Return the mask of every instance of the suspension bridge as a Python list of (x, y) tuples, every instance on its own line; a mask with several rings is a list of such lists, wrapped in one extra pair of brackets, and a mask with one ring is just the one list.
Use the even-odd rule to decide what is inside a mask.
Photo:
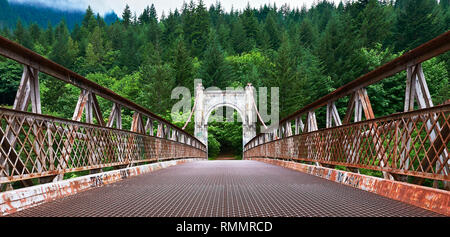
[[(201, 85), (196, 95), (195, 110), (195, 131), (194, 136), (143, 107), (88, 79), (45, 58), (6, 38), (0, 37), (0, 55), (23, 65), (23, 72), (12, 109), (0, 107), (0, 212), (2, 216), (131, 216), (171, 217), (312, 216), (450, 216), (450, 187), (448, 146), (450, 135), (450, 101), (437, 105), (433, 104), (421, 63), (448, 52), (450, 48), (450, 32), (449, 31), (356, 79), (281, 120), (277, 126), (271, 126), (266, 133), (257, 133), (254, 116), (256, 108), (251, 85), (239, 92), (203, 91)], [(207, 122), (212, 110), (226, 105), (238, 111), (243, 123), (243, 160), (209, 161), (207, 155)], [(42, 73), (79, 88), (80, 94), (71, 120), (42, 114), (39, 77)], [(406, 70), (403, 112), (375, 118), (367, 87)], [(104, 119), (98, 100), (100, 96), (112, 105), (109, 117)], [(133, 112), (131, 127), (123, 127), (122, 114), (125, 109)], [(316, 111), (326, 109), (326, 122), (324, 128), (317, 122)], [(74, 178), (64, 178), (67, 173), (89, 170), (87, 175)], [(342, 100), (349, 101), (342, 119), (337, 106)], [(379, 175), (371, 176), (368, 172)]]

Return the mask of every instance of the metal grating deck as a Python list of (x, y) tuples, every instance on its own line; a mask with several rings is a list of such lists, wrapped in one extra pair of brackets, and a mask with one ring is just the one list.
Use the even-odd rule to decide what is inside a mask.
[(344, 185), (292, 170), (260, 162), (259, 161), (201, 161), (183, 164), (156, 171), (90, 190), (31, 208), (15, 213), (9, 216), (40, 216), (57, 217), (68, 216), (72, 217), (95, 216), (107, 217), (111, 216), (120, 217), (238, 217), (288, 217), (295, 216), (306, 217), (329, 216), (334, 217), (349, 216), (353, 217), (366, 216), (384, 216), (388, 217), (407, 216), (440, 216), (439, 214)]

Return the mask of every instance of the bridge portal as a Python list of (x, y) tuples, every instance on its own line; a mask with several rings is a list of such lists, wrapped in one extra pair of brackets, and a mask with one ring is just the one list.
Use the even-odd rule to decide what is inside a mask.
[[(195, 119), (195, 137), (205, 144), (207, 147), (208, 143), (208, 121), (213, 111), (222, 107), (228, 107), (237, 111), (242, 121), (243, 133), (243, 139), (242, 144), (243, 146), (254, 137), (256, 136), (256, 114), (254, 97), (255, 99), (255, 92), (254, 87), (249, 83), (243, 90), (242, 88), (233, 90), (221, 90), (218, 88), (207, 88), (206, 91), (200, 82), (196, 88), (195, 96), (196, 104), (194, 109)], [(222, 115), (221, 110), (218, 115)]]

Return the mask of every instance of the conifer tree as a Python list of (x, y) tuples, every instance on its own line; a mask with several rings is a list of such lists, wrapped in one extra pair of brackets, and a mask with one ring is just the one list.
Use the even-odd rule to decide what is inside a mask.
[(245, 33), (245, 31), (240, 19), (236, 19), (232, 24), (231, 35), (231, 42), (233, 46), (234, 51), (238, 54), (249, 51), (252, 49), (252, 45)]
[(154, 45), (159, 45), (162, 32), (162, 31), (158, 23), (158, 19), (157, 17), (156, 10), (153, 4), (152, 4), (148, 11), (148, 16), (147, 35), (147, 39)]
[(40, 39), (41, 35), (41, 30), (39, 26), (35, 23), (32, 23), (29, 28), (29, 31), (30, 39), (33, 43), (38, 41)]
[(74, 55), (75, 54), (70, 51), (75, 49), (71, 48), (70, 49), (69, 40), (70, 36), (66, 25), (64, 21), (62, 21), (57, 27), (55, 30), (55, 38), (54, 42), (52, 46), (52, 50), (50, 53), (50, 59), (66, 67), (71, 68), (75, 60)]
[(153, 3), (152, 3), (148, 13), (150, 23), (151, 22), (156, 23), (158, 22), (158, 18), (157, 14), (156, 9)]
[(31, 49), (32, 47), (32, 42), (27, 30), (24, 28), (20, 20), (20, 18), (17, 22), (16, 29), (15, 27), (14, 34), (14, 39), (20, 44), (26, 47)]
[(369, 47), (374, 47), (376, 43), (383, 43), (387, 38), (390, 34), (392, 26), (393, 26), (392, 21), (395, 19), (391, 19), (387, 12), (387, 9), (380, 4), (377, 0), (369, 0), (363, 5), (365, 5), (363, 9), (359, 14), (356, 20), (355, 24), (359, 25), (359, 38), (363, 41), (362, 45)]
[(85, 26), (83, 27), (88, 28), (89, 24), (89, 20), (90, 21), (93, 16), (94, 18), (94, 12), (93, 12), (91, 7), (89, 6), (91, 5), (89, 5), (85, 12), (82, 22), (82, 26)]
[[(171, 54), (171, 50), (174, 46), (176, 40), (181, 36), (183, 32), (181, 23), (180, 22), (180, 17), (177, 9), (176, 8), (174, 12), (170, 11), (168, 16), (167, 16), (166, 20), (162, 21), (163, 26), (164, 24), (163, 30), (161, 33), (161, 43), (167, 54)], [(182, 39), (184, 40), (183, 36)]]
[(191, 36), (192, 38), (192, 44), (193, 48), (192, 52), (193, 56), (200, 57), (204, 56), (203, 55), (204, 50), (205, 51), (208, 40), (208, 31), (210, 27), (209, 22), (209, 15), (202, 0), (199, 0), (199, 2), (195, 10), (195, 13), (194, 18), (195, 16), (194, 30)]
[(241, 16), (240, 16), (245, 33), (246, 37), (246, 40), (251, 48), (249, 50), (253, 49), (255, 47), (257, 34), (258, 34), (258, 22), (255, 16), (254, 15), (253, 10), (248, 3)]
[(127, 4), (122, 14), (123, 24), (128, 27), (130, 24), (131, 26), (132, 20), (132, 16), (130, 8)]
[(143, 11), (143, 13), (139, 16), (138, 20), (140, 24), (148, 24), (150, 22), (150, 18), (149, 13), (150, 15), (150, 9), (148, 5)]
[(314, 27), (309, 19), (304, 19), (300, 25), (298, 33), (298, 38), (299, 40), (305, 48), (311, 48), (317, 43), (317, 39), (318, 35), (317, 31)]
[(163, 63), (161, 59), (157, 59), (154, 61), (159, 61), (159, 63), (153, 64), (147, 64), (142, 66), (139, 71), (138, 84), (141, 88), (138, 95), (135, 95), (142, 105), (159, 114), (163, 114), (167, 112), (171, 107), (174, 102), (171, 99), (171, 93), (173, 89), (176, 85), (175, 82), (174, 71), (168, 63)]
[(272, 50), (277, 50), (280, 44), (280, 36), (279, 27), (277, 23), (276, 22), (276, 17), (274, 12), (270, 11), (267, 16), (264, 26), (264, 30), (269, 38), (268, 37), (269, 48), (274, 49)]
[(396, 49), (401, 50), (412, 49), (444, 32), (444, 26), (443, 22), (444, 17), (441, 10), (435, 0), (411, 0), (399, 10), (399, 14), (397, 15), (396, 34)]
[[(418, 46), (449, 29), (450, 19), (449, 0), (361, 0), (336, 2), (320, 1), (308, 8), (290, 8), (286, 5), (279, 8), (274, 4), (255, 8), (249, 4), (243, 9), (232, 9), (227, 13), (218, 2), (207, 9), (203, 0), (192, 0), (184, 4), (181, 11), (172, 11), (165, 17), (158, 18), (155, 5), (151, 4), (133, 15), (128, 4), (122, 13), (120, 21), (114, 22), (116, 15), (110, 13), (104, 18), (90, 7), (76, 20), (76, 24), (61, 23), (53, 17), (45, 18), (53, 14), (51, 10), (37, 10), (36, 16), (12, 6), (11, 1), (0, 0), (0, 34), (9, 38), (81, 74), (96, 73), (96, 78), (106, 78), (132, 84), (123, 88), (113, 81), (110, 85), (115, 85), (118, 92), (131, 97), (136, 93), (139, 102), (148, 103), (145, 93), (151, 93), (152, 87), (140, 88), (136, 81), (143, 78), (155, 87), (168, 92), (170, 85), (183, 85), (191, 88), (193, 77), (203, 78), (207, 86), (212, 85), (222, 87), (241, 84), (251, 81), (254, 85), (269, 86), (278, 86), (283, 89), (282, 115), (296, 109), (328, 92), (330, 88), (337, 88), (371, 70), (367, 65), (378, 66), (385, 62), (381, 58), (385, 51), (395, 55)], [(399, 81), (387, 79), (385, 85), (368, 88), (375, 94), (373, 103), (399, 103), (399, 98), (381, 99), (402, 90)], [(443, 54), (427, 65), (432, 69), (427, 78), (443, 78), (450, 69), (449, 54)], [(69, 101), (54, 94), (61, 88), (46, 84), (44, 99), (51, 98), (62, 109)], [(441, 84), (429, 83), (433, 98), (445, 99), (446, 82), (442, 79)], [(157, 80), (166, 80), (171, 75), (174, 82), (164, 86), (157, 84)], [(72, 13), (67, 13), (68, 21), (74, 21)], [(0, 69), (4, 71), (9, 65), (0, 64)], [(396, 88), (389, 91), (382, 86)], [(78, 95), (67, 96), (76, 100)], [(157, 110), (165, 113), (161, 105)], [(103, 77), (103, 72), (113, 77)], [(64, 114), (70, 114), (74, 111), (65, 111)], [(151, 78), (147, 75), (155, 75), (156, 79)], [(387, 111), (388, 106), (380, 106)], [(48, 26), (42, 24), (43, 18)], [(47, 16), (41, 17), (43, 11)]]
[(192, 92), (194, 88), (193, 81), (193, 64), (192, 59), (189, 55), (189, 53), (181, 36), (176, 41), (176, 45), (173, 51), (172, 68), (174, 69), (175, 77), (175, 86), (183, 86), (189, 88)]
[(296, 81), (296, 75), (295, 68), (296, 70), (295, 60), (292, 54), (291, 49), (291, 45), (287, 37), (286, 32), (282, 36), (282, 41), (280, 46), (276, 54), (274, 61), (275, 66), (274, 71), (273, 78), (267, 83), (272, 87), (278, 87), (280, 95), (279, 101), (280, 115), (282, 117), (293, 111), (293, 101), (288, 99), (296, 93), (294, 88), (297, 86), (293, 85), (299, 81)]
[(203, 79), (205, 88), (212, 86), (215, 86), (224, 89), (229, 86), (233, 79), (231, 68), (225, 60), (223, 52), (218, 42), (217, 37), (215, 32), (212, 28), (209, 34), (208, 46), (205, 52), (203, 61), (201, 65), (200, 78)]

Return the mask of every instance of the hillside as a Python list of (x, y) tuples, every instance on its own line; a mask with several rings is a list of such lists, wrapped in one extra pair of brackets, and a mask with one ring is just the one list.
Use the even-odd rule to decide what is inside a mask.
[[(6, 0), (0, 0), (0, 28), (6, 27), (12, 29), (16, 27), (17, 21), (20, 18), (21, 23), (26, 26), (36, 22), (41, 28), (46, 28), (49, 22), (52, 26), (56, 26), (63, 18), (66, 22), (67, 26), (71, 31), (77, 23), (80, 24), (85, 13), (84, 11), (72, 10), (63, 10), (50, 8), (31, 4), (11, 3)], [(117, 15), (114, 13), (105, 14), (105, 21), (108, 25), (117, 19)]]
[[(172, 90), (178, 86), (188, 88), (193, 93), (194, 79), (201, 78), (205, 88), (213, 86), (223, 89), (230, 87), (243, 87), (250, 82), (254, 87), (279, 88), (279, 117), (284, 117), (322, 97), (330, 92), (450, 29), (450, 14), (449, 1), (423, 0), (358, 0), (338, 4), (325, 0), (319, 1), (309, 9), (270, 5), (258, 6), (247, 5), (245, 9), (225, 10), (220, 3), (208, 6), (201, 0), (186, 1), (180, 8), (158, 18), (157, 9), (153, 4), (134, 15), (128, 4), (120, 14), (121, 20), (111, 24), (88, 7), (84, 13), (40, 9), (28, 14), (37, 7), (10, 5), (4, 0), (0, 0), (0, 15), (7, 26), (15, 29), (0, 29), (0, 34), (103, 86), (171, 121), (170, 109), (177, 101), (172, 99)], [(71, 119), (80, 93), (78, 89), (56, 81), (42, 73), (39, 78), (43, 108), (43, 113)], [(376, 117), (403, 111), (406, 73), (401, 73), (366, 88)], [(234, 113), (236, 122), (212, 122), (208, 124), (209, 155), (214, 156), (222, 152), (242, 150), (242, 124), (237, 122), (238, 114)], [(423, 69), (434, 105), (440, 104), (450, 97), (448, 74), (450, 70), (450, 54), (448, 53), (423, 63)], [(0, 61), (0, 104), (9, 106), (13, 104), (22, 73), (23, 67), (7, 60)], [(133, 113), (124, 110), (122, 115), (123, 127), (130, 127)], [(112, 105), (100, 100), (101, 109), (104, 119), (108, 117)], [(318, 127), (324, 127), (326, 110), (317, 110)], [(341, 100), (335, 102), (340, 114), (346, 114), (347, 101)], [(40, 18), (39, 24), (25, 25), (33, 17)], [(194, 133), (193, 123), (186, 127), (186, 131)], [(50, 18), (56, 26), (46, 28)], [(23, 13), (22, 24), (14, 22)], [(58, 22), (57, 17), (63, 18), (64, 13), (66, 21)], [(73, 27), (74, 22), (79, 22), (78, 27)]]

